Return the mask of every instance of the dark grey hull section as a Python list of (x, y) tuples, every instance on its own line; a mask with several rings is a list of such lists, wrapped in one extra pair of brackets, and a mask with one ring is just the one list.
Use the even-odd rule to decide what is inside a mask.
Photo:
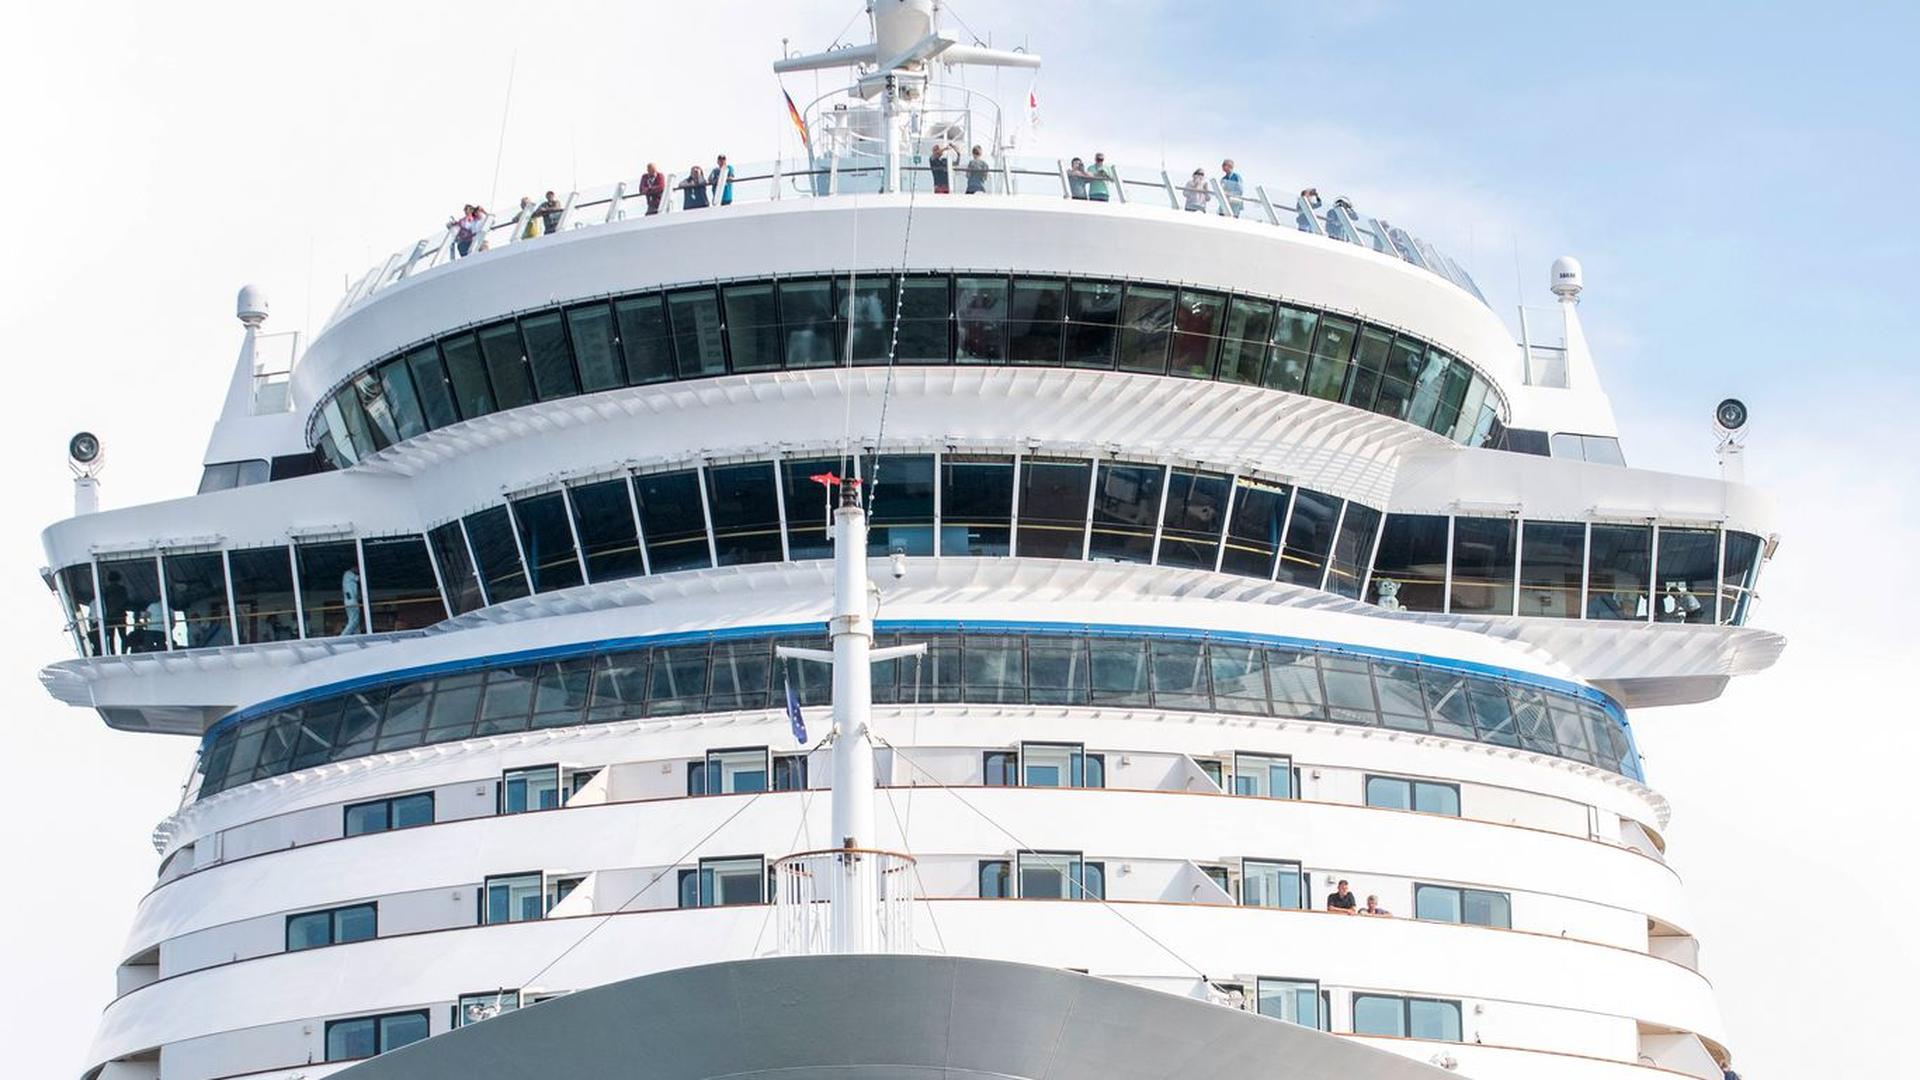
[(1458, 1075), (1307, 1028), (1182, 997), (1054, 969), (1014, 963), (942, 956), (869, 955), (769, 958), (682, 969), (614, 983), (526, 1008), (395, 1051), (335, 1074), (342, 1080), (468, 1080), (555, 1075), (656, 1080), (777, 1077), (781, 1080), (985, 1080), (1161, 1080), (1218, 1076), (1327, 1078), (1346, 1080), (1434, 1080)]

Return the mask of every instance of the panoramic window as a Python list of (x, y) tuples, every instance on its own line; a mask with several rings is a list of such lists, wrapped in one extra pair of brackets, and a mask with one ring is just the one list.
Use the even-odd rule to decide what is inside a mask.
[(299, 575), (301, 604), (304, 613), (306, 636), (310, 638), (366, 633), (364, 587), (358, 563), (357, 545), (353, 540), (296, 544), (294, 548)]
[(635, 476), (632, 481), (638, 506), (649, 566), (655, 574), (712, 566), (698, 469)]
[(463, 521), (474, 559), (477, 563), (485, 596), (489, 604), (497, 604), (524, 597), (530, 593), (509, 514), (504, 504), (469, 514)]
[(167, 622), (160, 587), (157, 559), (147, 558), (100, 560), (99, 567), (102, 618), (107, 655), (164, 651), (167, 647)]
[(781, 526), (774, 466), (770, 463), (749, 464), (707, 467), (706, 474), (714, 543), (721, 566), (778, 561), (782, 558)]
[(372, 939), (377, 936), (377, 904), (367, 903), (319, 911), (307, 912), (287, 916), (285, 922), (285, 949), (289, 952)]
[(941, 527), (940, 550), (943, 556), (1004, 556), (1010, 553), (1015, 466), (1011, 457), (946, 454), (941, 461)]
[(569, 488), (568, 495), (589, 581), (596, 583), (637, 576), (643, 573), (644, 567), (630, 488), (626, 480), (616, 478)]
[(440, 587), (424, 541), (419, 535), (364, 540), (362, 554), (366, 575), (365, 585), (373, 632), (381, 632), (420, 629), (441, 621), (449, 615), (442, 602)]
[(432, 792), (420, 792), (412, 794), (347, 805), (344, 811), (344, 835), (353, 836), (430, 824), (434, 822), (434, 796)]
[(1224, 553), (1220, 566), (1221, 571), (1266, 579), (1273, 578), (1287, 517), (1292, 489), (1286, 486), (1238, 477), (1234, 484)]
[(1452, 580), (1449, 610), (1456, 613), (1510, 615), (1514, 611), (1517, 522), (1509, 518), (1481, 518), (1457, 517), (1453, 519)]
[(1436, 612), (1444, 610), (1446, 564), (1448, 549), (1449, 520), (1445, 515), (1387, 514), (1372, 571), (1370, 600), (1390, 610)]
[(461, 615), (486, 605), (460, 523), (456, 519), (428, 531), (428, 542), (454, 615)]
[(1352, 599), (1361, 598), (1363, 580), (1371, 563), (1382, 514), (1377, 510), (1348, 501), (1335, 542), (1325, 587), (1330, 592)]
[(1658, 557), (1655, 584), (1654, 619), (1662, 622), (1711, 623), (1714, 618), (1712, 594), (1717, 586), (1720, 534), (1716, 530), (1660, 527), (1657, 538)]
[(869, 554), (883, 557), (895, 552), (915, 556), (933, 555), (936, 489), (935, 458), (930, 455), (887, 455), (877, 458), (869, 457), (863, 460), (863, 474), (872, 486), (869, 504)]
[(425, 1010), (336, 1020), (327, 1023), (325, 1029), (325, 1060), (330, 1062), (372, 1057), (427, 1038), (430, 1033), (429, 1015)]
[(1523, 524), (1520, 564), (1519, 615), (1576, 618), (1580, 616), (1586, 545), (1586, 526), (1582, 523), (1528, 521)]
[(1652, 530), (1649, 526), (1593, 524), (1590, 531), (1586, 611), (1588, 620), (1645, 620), (1650, 610), (1647, 590)]
[(519, 874), (486, 877), (481, 894), (482, 925), (489, 925), (538, 920), (544, 917), (546, 910), (546, 897), (542, 873), (531, 872)]
[(1159, 466), (1130, 465), (1103, 462), (1099, 464), (1094, 491), (1088, 556), (1095, 560), (1147, 563), (1152, 559), (1157, 522), (1160, 516), (1165, 470)]
[(1317, 589), (1321, 587), (1343, 502), (1334, 496), (1299, 488), (1295, 493), (1276, 579)]
[(1367, 776), (1365, 784), (1366, 805), (1373, 807), (1388, 808), (1452, 816), (1460, 816), (1459, 789), (1457, 785), (1384, 776)]
[(90, 562), (62, 567), (57, 577), (70, 626), (82, 656), (98, 656), (100, 649), (100, 631), (93, 576), (94, 568)]
[(1442, 1041), (1461, 1041), (1461, 1005), (1455, 1001), (1356, 993), (1353, 998), (1353, 1030), (1355, 1034), (1387, 1036)]
[(1509, 894), (1485, 890), (1426, 884), (1415, 884), (1415, 918), (1426, 920), (1504, 928), (1511, 928), (1511, 902)]
[(626, 382), (620, 350), (620, 343), (610, 305), (602, 302), (573, 307), (566, 310), (566, 322), (581, 389), (587, 392), (594, 392), (622, 386)]
[(1219, 556), (1225, 521), (1225, 512), (1233, 479), (1225, 474), (1174, 469), (1169, 472), (1157, 561), (1159, 565), (1194, 569), (1213, 570)]

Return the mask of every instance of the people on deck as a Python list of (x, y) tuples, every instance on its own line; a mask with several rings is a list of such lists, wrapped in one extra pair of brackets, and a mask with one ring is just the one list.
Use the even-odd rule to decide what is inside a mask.
[(700, 208), (706, 208), (709, 204), (706, 178), (701, 167), (696, 164), (690, 168), (687, 178), (677, 186), (683, 193), (683, 209), (688, 210)]
[(542, 222), (544, 232), (549, 235), (556, 233), (559, 229), (564, 210), (563, 206), (557, 198), (554, 191), (549, 190), (545, 194), (544, 200), (537, 209)]
[(708, 182), (710, 188), (715, 192), (716, 205), (725, 206), (730, 205), (733, 197), (733, 187), (734, 171), (724, 153), (716, 157), (716, 163)]
[(1070, 199), (1085, 201), (1088, 197), (1088, 184), (1091, 177), (1082, 158), (1074, 157), (1070, 163), (1067, 175)]
[(1392, 913), (1379, 905), (1377, 895), (1369, 894), (1366, 900), (1365, 906), (1359, 910), (1359, 914), (1364, 916), (1383, 917), (1392, 917)]
[(1337, 882), (1336, 890), (1326, 897), (1326, 908), (1330, 912), (1352, 915), (1357, 913), (1358, 903), (1354, 895), (1350, 890), (1348, 880), (1342, 879)]
[(646, 200), (646, 214), (651, 215), (659, 213), (665, 190), (665, 177), (658, 169), (655, 163), (649, 162), (639, 182), (639, 190)]
[(1310, 187), (1300, 191), (1296, 205), (1296, 224), (1300, 231), (1315, 232), (1314, 213), (1322, 204), (1317, 188)]
[(449, 221), (448, 226), (455, 230), (454, 245), (455, 257), (465, 257), (471, 252), (474, 241), (482, 230), (485, 215), (479, 206), (468, 204), (464, 206), (462, 215)]
[(1206, 212), (1211, 195), (1204, 169), (1196, 168), (1191, 175), (1189, 180), (1182, 188), (1184, 195), (1184, 210), (1194, 212)]
[(1104, 153), (1095, 153), (1094, 163), (1088, 171), (1087, 198), (1092, 201), (1110, 201), (1110, 184), (1118, 179), (1111, 166), (1107, 165)]
[(523, 196), (520, 201), (518, 214), (516, 219), (520, 224), (520, 239), (531, 239), (544, 234), (544, 221), (536, 214), (536, 203), (528, 196)]
[(972, 149), (970, 158), (966, 165), (966, 194), (985, 193), (990, 166), (980, 145), (974, 145)]
[(933, 185), (933, 192), (942, 194), (950, 193), (950, 163), (945, 154), (945, 145), (936, 142), (931, 148), (928, 163)]
[(1234, 162), (1230, 159), (1225, 159), (1221, 166), (1222, 174), (1219, 180), (1222, 192), (1232, 215), (1238, 217), (1243, 209), (1243, 180), (1234, 167)]

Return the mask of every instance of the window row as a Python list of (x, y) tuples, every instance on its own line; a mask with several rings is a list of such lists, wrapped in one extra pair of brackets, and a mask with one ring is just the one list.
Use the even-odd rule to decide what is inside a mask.
[[(875, 703), (989, 703), (1147, 707), (1331, 721), (1440, 735), (1553, 754), (1640, 778), (1639, 766), (1623, 712), (1603, 695), (1569, 685), (1563, 689), (1329, 647), (1271, 643), (1225, 635), (1213, 637), (972, 629), (947, 624), (897, 629), (884, 626), (875, 643), (925, 642), (927, 654), (873, 665)], [(794, 633), (682, 641), (576, 654), (397, 681), (234, 714), (211, 729), (202, 742), (199, 795), (336, 761), (474, 737), (648, 717), (782, 708), (787, 679), (804, 707), (828, 704), (830, 677), (812, 664), (780, 665), (775, 646), (827, 647), (820, 635)], [(1103, 772), (1103, 763), (1058, 747), (1044, 763), (1030, 755), (1025, 775), (1081, 786)], [(418, 820), (419, 809), (369, 803), (362, 831)], [(557, 776), (502, 789), (502, 798), (537, 804), (557, 790)], [(689, 791), (730, 782), (724, 756), (689, 774)], [(758, 758), (731, 763), (733, 783), (766, 781)], [(1293, 787), (1283, 770), (1261, 778), (1237, 773), (1234, 784)], [(1403, 804), (1426, 810), (1410, 791)]]
[(1368, 600), (1393, 610), (1626, 621), (1743, 625), (1747, 619), (1765, 546), (1760, 536), (1710, 527), (1643, 524), (1559, 522), (1500, 518), (1388, 513), (1385, 518), (1367, 589)]
[(356, 373), (322, 402), (311, 423), (312, 444), (327, 462), (340, 468), (430, 430), (528, 404), (618, 388), (739, 373), (862, 365), (1024, 365), (1114, 370), (1263, 386), (1352, 405), (1476, 446), (1497, 443), (1505, 416), (1501, 395), (1473, 366), (1417, 338), (1347, 317), (1256, 297), (1153, 283), (992, 275), (878, 274), (854, 279), (824, 276), (697, 286), (582, 303), (523, 314), (421, 343)]
[[(1354, 1034), (1462, 1042), (1462, 1003), (1458, 1000), (1356, 992), (1351, 997), (1350, 1031)], [(426, 1009), (329, 1021), (325, 1027), (325, 1060), (331, 1062), (367, 1058), (425, 1039), (430, 1035), (429, 1015)], [(1331, 995), (1316, 980), (1260, 977), (1255, 980), (1252, 1008), (1261, 1015), (1321, 1030), (1331, 1030)], [(525, 1001), (521, 990), (502, 989), (460, 996), (452, 1010), (452, 1027), (464, 1027), (522, 1008), (555, 995), (540, 995)], [(1235, 988), (1234, 995), (1244, 995), (1244, 989)]]
[[(860, 472), (879, 479), (869, 521), (871, 554), (1040, 557), (1138, 563), (1221, 572), (1306, 586), (1400, 610), (1591, 619), (1745, 624), (1765, 546), (1757, 535), (1708, 528), (1391, 514), (1310, 489), (1201, 469), (1072, 458), (945, 453), (867, 456)], [(555, 590), (649, 574), (831, 556), (828, 501), (814, 474), (846, 471), (838, 458), (789, 458), (610, 478), (508, 500), (414, 536), (308, 541), (282, 546), (102, 559), (64, 567), (54, 578), (81, 655), (108, 655), (416, 629), (486, 606)]]

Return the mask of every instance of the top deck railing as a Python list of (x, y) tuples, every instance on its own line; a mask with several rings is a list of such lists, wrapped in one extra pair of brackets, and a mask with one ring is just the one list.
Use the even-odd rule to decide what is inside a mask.
[[(882, 163), (867, 154), (849, 154), (802, 162), (755, 163), (735, 166), (729, 199), (710, 177), (695, 190), (685, 173), (665, 173), (663, 196), (652, 204), (637, 179), (566, 194), (550, 230), (538, 204), (487, 214), (462, 251), (462, 231), (455, 221), (394, 253), (352, 283), (329, 319), (335, 319), (390, 285), (434, 267), (548, 235), (611, 224), (633, 217), (720, 209), (726, 205), (880, 192), (886, 176)], [(1429, 243), (1384, 220), (1360, 214), (1345, 203), (1255, 183), (1224, 186), (1218, 176), (1178, 183), (1166, 169), (1107, 165), (1107, 175), (1090, 180), (1072, 169), (1068, 160), (1001, 155), (990, 159), (981, 191), (989, 194), (1081, 200), (1103, 178), (1111, 202), (1227, 217), (1273, 227), (1288, 228), (1359, 246), (1409, 263), (1449, 281), (1485, 303), (1486, 299), (1465, 269)], [(898, 190), (932, 194), (936, 177), (925, 154), (917, 154), (899, 168)], [(949, 190), (957, 196), (968, 191), (967, 153), (957, 148), (948, 161)]]

